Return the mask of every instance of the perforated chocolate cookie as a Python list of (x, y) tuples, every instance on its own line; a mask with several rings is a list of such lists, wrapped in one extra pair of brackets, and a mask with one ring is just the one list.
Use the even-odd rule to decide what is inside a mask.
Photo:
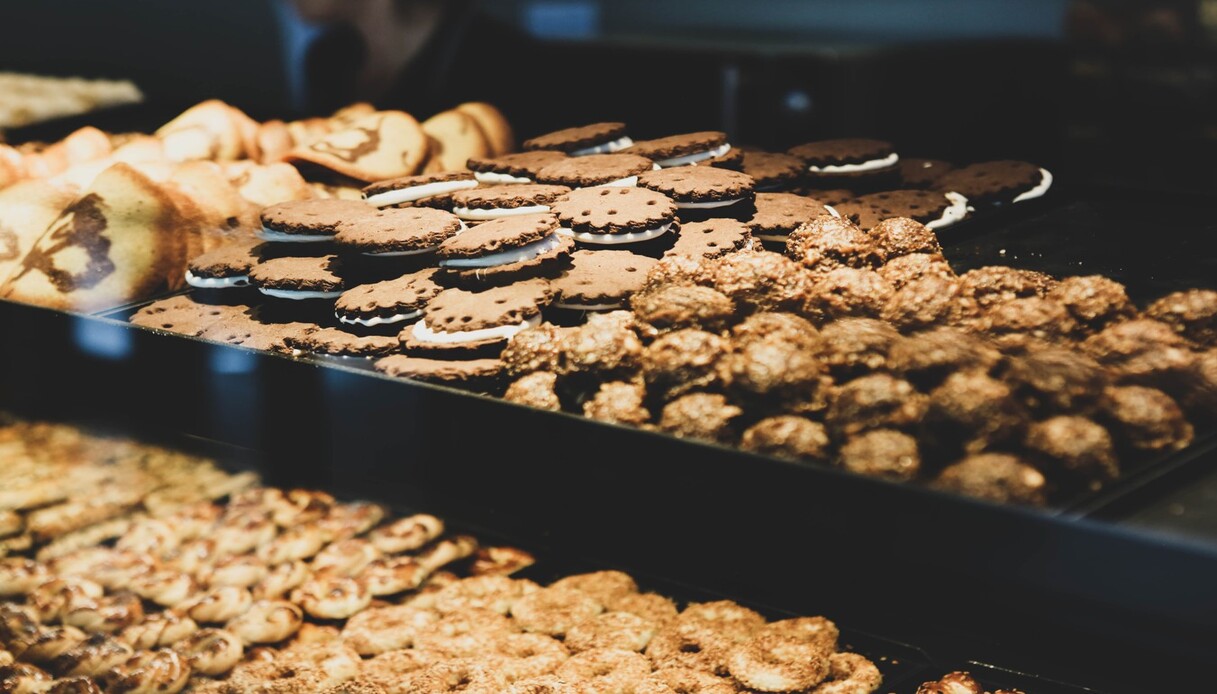
[(688, 223), (681, 226), (676, 243), (664, 254), (668, 256), (683, 256), (693, 258), (716, 258), (732, 252), (752, 247), (754, 241), (748, 226), (737, 220), (726, 218), (717, 218), (705, 221)]
[(519, 185), (482, 187), (459, 191), (447, 196), (454, 207), (486, 209), (511, 209), (539, 205), (548, 205), (571, 190), (565, 186), (537, 184), (521, 184)]
[(819, 216), (830, 214), (823, 204), (813, 198), (787, 193), (757, 193), (754, 201), (755, 211), (746, 222), (748, 228), (757, 238), (778, 237), (782, 239), (801, 225)]
[(622, 151), (631, 154), (635, 154), (656, 161), (664, 160), (696, 154), (713, 150), (727, 143), (727, 137), (724, 132), (714, 131), (704, 131), (675, 135), (651, 140), (641, 141)]
[(913, 219), (924, 224), (941, 218), (946, 210), (952, 203), (941, 192), (922, 190), (899, 190), (869, 194), (835, 206), (838, 212), (865, 230), (871, 229), (883, 220), (896, 217), (903, 217)]
[(626, 127), (624, 123), (616, 122), (605, 122), (559, 130), (532, 138), (523, 142), (523, 150), (556, 150), (564, 152), (572, 152), (600, 145), (620, 139), (626, 135)]
[(473, 174), (467, 171), (451, 171), (402, 177), (377, 182), (363, 188), (362, 192), (365, 198), (383, 193), (417, 187), (435, 183), (443, 183), (475, 180)]
[(746, 199), (751, 199), (754, 195), (754, 181), (749, 175), (721, 168), (698, 166), (696, 167), (678, 167), (645, 173), (639, 176), (639, 186), (669, 196), (679, 205), (683, 203), (710, 203)]
[(1042, 182), (1043, 174), (1039, 167), (1028, 162), (1008, 160), (1001, 160), (976, 164), (952, 171), (940, 178), (937, 185), (938, 190), (959, 192), (974, 204), (1009, 202), (1020, 194), (1030, 190)]
[(558, 219), (554, 214), (540, 213), (498, 219), (486, 222), (448, 239), (441, 244), (437, 252), (440, 259), (463, 258), (473, 258), (515, 249), (540, 240), (553, 233), (559, 226)]
[(744, 151), (731, 147), (726, 153), (698, 163), (701, 165), (706, 165), (738, 171), (743, 171), (744, 165)]
[(202, 278), (227, 278), (247, 275), (252, 266), (258, 261), (261, 242), (252, 239), (247, 241), (230, 243), (195, 257), (188, 263), (188, 269), (194, 276)]
[(283, 340), (288, 347), (302, 351), (339, 356), (367, 357), (387, 355), (400, 350), (400, 344), (395, 336), (358, 336), (337, 328), (322, 328), (317, 330), (297, 335), (290, 335)]
[(434, 280), (439, 270), (432, 268), (393, 279), (355, 287), (343, 293), (335, 302), (335, 313), (341, 319), (351, 322), (358, 320), (384, 319), (421, 312), (428, 302), (445, 289)]
[(892, 144), (882, 140), (858, 138), (843, 138), (806, 143), (792, 148), (787, 153), (802, 160), (806, 166), (837, 166), (851, 164), (859, 164), (888, 157), (894, 152)]
[(503, 375), (503, 363), (497, 359), (443, 360), (401, 355), (392, 355), (379, 360), (373, 365), (376, 370), (393, 377), (407, 378), (460, 387), (489, 387)]
[(540, 254), (520, 260), (488, 267), (468, 268), (445, 268), (445, 279), (455, 285), (476, 290), (496, 285), (504, 285), (532, 278), (554, 277), (567, 265), (575, 244), (569, 236), (556, 234), (548, 239), (548, 246)]
[(341, 224), (334, 241), (342, 247), (367, 254), (418, 253), (429, 251), (460, 232), (463, 227), (461, 220), (450, 212), (424, 207), (388, 208), (377, 210), (374, 214)]
[(433, 330), (449, 332), (462, 332), (515, 325), (539, 315), (541, 308), (548, 304), (554, 293), (549, 283), (541, 280), (533, 280), (512, 285), (475, 292), (458, 289), (448, 289), (433, 298), (424, 310), (424, 319)]
[(305, 200), (284, 202), (265, 208), (260, 215), (262, 224), (265, 229), (285, 235), (310, 236), (335, 235), (343, 222), (352, 222), (375, 213), (376, 209), (360, 201), (350, 200), (327, 199), (325, 200)]
[(327, 255), (316, 257), (282, 257), (263, 261), (253, 266), (249, 275), (252, 283), (259, 288), (264, 288), (293, 291), (335, 292), (344, 289), (344, 281), (337, 271), (340, 265), (338, 257), (334, 255)]
[(941, 177), (954, 169), (954, 165), (945, 161), (929, 159), (911, 158), (906, 159), (902, 158), (899, 163), (900, 174), (902, 183), (906, 188), (936, 188)]
[(620, 306), (633, 294), (641, 290), (645, 282), (647, 274), (657, 260), (624, 250), (581, 250), (572, 254), (570, 267), (565, 274), (552, 282), (552, 286), (556, 293), (555, 303), (576, 306)]
[(627, 179), (653, 169), (652, 161), (644, 157), (630, 154), (618, 153), (572, 157), (550, 164), (539, 171), (535, 180), (541, 183), (561, 185), (577, 188), (603, 185)]
[(509, 176), (535, 179), (540, 170), (546, 166), (568, 158), (564, 152), (552, 150), (539, 150), (508, 154), (493, 158), (472, 158), (468, 160), (467, 165), (469, 169), (475, 172), (504, 174)]
[(787, 154), (752, 151), (741, 151), (743, 172), (753, 177), (757, 190), (783, 189), (793, 185), (801, 178), (805, 168), (803, 162), (800, 158)]
[(555, 201), (550, 210), (557, 215), (561, 226), (575, 231), (599, 234), (641, 232), (656, 228), (673, 220), (676, 213), (676, 207), (672, 200), (661, 193), (641, 188), (619, 188), (606, 187), (584, 189), (571, 192)]

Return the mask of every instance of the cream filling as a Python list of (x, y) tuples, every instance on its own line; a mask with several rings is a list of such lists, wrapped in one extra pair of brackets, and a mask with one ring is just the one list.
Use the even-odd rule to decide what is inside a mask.
[(596, 304), (580, 304), (561, 302), (557, 302), (553, 304), (556, 308), (572, 310), (587, 311), (607, 311), (620, 309), (624, 307), (624, 304), (620, 302), (616, 303)]
[[(601, 184), (597, 184), (590, 187), (636, 187), (638, 182), (638, 175), (634, 175)], [(652, 170), (659, 170), (662, 168), (657, 164), (653, 164)]]
[(492, 220), (505, 217), (548, 212), (550, 208), (546, 205), (533, 205), (514, 208), (472, 208), (457, 206), (452, 209), (454, 213), (463, 220), (478, 221)]
[(457, 344), (477, 342), (494, 339), (508, 339), (525, 329), (539, 325), (542, 319), (538, 314), (518, 324), (501, 326), (476, 330), (455, 332), (435, 331), (426, 325), (425, 319), (415, 323), (411, 330), (414, 338), (420, 342), (435, 344)]
[(840, 213), (833, 207), (829, 205), (823, 205), (824, 209), (827, 210), (830, 215), (836, 218), (841, 218)]
[(947, 192), (943, 194), (951, 203), (938, 219), (928, 222), (925, 226), (930, 229), (936, 229), (952, 225), (964, 219), (969, 211), (967, 198), (959, 193), (953, 192)]
[(514, 176), (506, 173), (488, 172), (474, 172), (474, 176), (477, 181), (481, 183), (492, 184), (522, 184), (533, 183), (532, 179), (525, 177)]
[(695, 164), (707, 160), (722, 156), (731, 150), (731, 143), (726, 143), (706, 151), (659, 160), (654, 162), (663, 168), (677, 167)]
[(566, 228), (557, 229), (557, 233), (570, 236), (577, 241), (593, 244), (612, 245), (635, 243), (649, 240), (660, 236), (670, 231), (671, 221), (655, 228), (642, 232), (633, 232), (612, 234), (608, 233), (600, 234), (589, 232), (575, 232)]
[(256, 236), (260, 239), (269, 242), (298, 243), (311, 243), (333, 241), (334, 234), (290, 234), (263, 227), (256, 232)]
[(378, 316), (370, 318), (354, 317), (350, 317), (339, 314), (335, 314), (339, 321), (345, 324), (352, 325), (359, 325), (369, 327), (373, 327), (386, 324), (391, 324), (411, 319), (416, 318), (422, 315), (422, 311), (418, 310), (412, 312), (382, 317)]
[(562, 240), (557, 233), (552, 233), (539, 240), (532, 242), (518, 248), (471, 258), (455, 258), (441, 260), (438, 265), (445, 268), (486, 268), (493, 267), (531, 260), (541, 256), (562, 245)]
[(379, 252), (365, 252), (361, 255), (379, 257), (398, 257), (419, 255), (434, 252), (439, 245), (425, 248), (412, 250)]
[(259, 291), (268, 296), (276, 298), (296, 300), (313, 299), (323, 299), (336, 298), (344, 292), (340, 290), (330, 292), (310, 290), (287, 290), (263, 287), (258, 287)]
[(899, 161), (898, 154), (894, 152), (884, 158), (872, 160), (856, 164), (851, 164), (816, 166), (809, 166), (808, 170), (813, 173), (823, 173), (827, 174), (840, 173), (854, 173), (870, 171), (881, 169), (894, 165)]
[(626, 135), (622, 137), (602, 144), (570, 152), (568, 155), (573, 157), (616, 152), (631, 146), (634, 144), (632, 139)]
[(704, 202), (675, 202), (677, 208), (692, 209), (706, 209), (726, 207), (739, 202), (744, 198), (737, 198), (728, 200)]
[(246, 287), (250, 285), (249, 277), (245, 275), (218, 278), (200, 277), (196, 276), (188, 269), (185, 274), (185, 279), (188, 284), (193, 287), (206, 289), (211, 288), (227, 288)]
[(366, 202), (379, 208), (403, 203), (416, 201), (428, 197), (453, 192), (459, 190), (477, 187), (479, 180), (457, 180), (428, 183), (379, 193), (365, 197)]
[(1012, 202), (1016, 203), (1031, 199), (1037, 198), (1042, 196), (1048, 191), (1052, 184), (1053, 180), (1053, 175), (1047, 170), (1041, 167), (1042, 180), (1038, 185), (1014, 198)]

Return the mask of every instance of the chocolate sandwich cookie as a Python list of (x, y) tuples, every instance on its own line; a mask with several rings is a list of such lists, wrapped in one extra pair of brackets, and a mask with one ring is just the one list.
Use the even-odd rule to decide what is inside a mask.
[(716, 131), (703, 131), (638, 142), (624, 152), (646, 157), (662, 168), (679, 167), (700, 164), (707, 164), (712, 160), (726, 156), (732, 149), (725, 133)]
[(681, 211), (682, 218), (700, 216), (733, 216), (749, 206), (755, 197), (753, 178), (745, 174), (725, 169), (702, 166), (690, 167), (681, 167), (648, 172), (640, 175), (638, 185), (670, 197)]
[(855, 138), (811, 142), (791, 148), (788, 153), (801, 159), (806, 167), (805, 175), (812, 187), (829, 189), (838, 187), (851, 188), (868, 188), (872, 190), (877, 186), (894, 183), (899, 175), (899, 157), (890, 143), (882, 140)]
[(724, 154), (707, 160), (700, 165), (712, 166), (737, 171), (743, 171), (744, 153), (742, 150), (733, 147)]
[(252, 267), (249, 276), (252, 284), (262, 293), (275, 298), (296, 300), (317, 299), (331, 299), (340, 296), (345, 288), (343, 278), (336, 273), (339, 263), (337, 256), (327, 255), (316, 257), (283, 257), (262, 261)]
[(478, 181), (472, 172), (464, 171), (451, 171), (437, 173), (409, 176), (391, 179), (374, 183), (362, 189), (363, 199), (369, 204), (379, 208), (413, 202), (433, 196), (447, 194), (460, 190), (477, 187)]
[(647, 274), (657, 260), (623, 250), (579, 250), (571, 256), (571, 267), (560, 277), (553, 281), (551, 285), (556, 294), (554, 307), (586, 311), (608, 311), (625, 307), (630, 297), (643, 288)]
[(572, 239), (560, 233), (558, 219), (552, 213), (502, 218), (483, 223), (445, 241), (438, 249), (439, 265), (457, 281), (499, 283), (537, 276), (556, 264), (568, 258), (574, 246)]
[(913, 219), (932, 229), (947, 227), (964, 219), (969, 211), (967, 198), (955, 192), (942, 192), (926, 190), (897, 190), (868, 194), (834, 206), (841, 216), (848, 218), (864, 230), (869, 230), (884, 220), (899, 217)]
[(265, 320), (258, 309), (252, 309), (246, 313), (228, 317), (209, 326), (198, 335), (201, 339), (260, 351), (291, 352), (292, 348), (286, 346), (287, 337), (300, 336), (319, 329), (317, 324), (297, 321), (275, 322)]
[(230, 243), (197, 256), (189, 261), (185, 277), (187, 283), (192, 287), (204, 289), (216, 289), (246, 287), (250, 285), (249, 272), (253, 265), (258, 262), (261, 242), (255, 239), (250, 239)]
[(497, 359), (487, 358), (464, 360), (445, 360), (403, 355), (392, 355), (375, 361), (374, 368), (378, 371), (392, 377), (405, 378), (462, 388), (491, 391), (504, 374), (504, 363)]
[(508, 186), (493, 186), (456, 192), (447, 196), (452, 212), (462, 219), (477, 222), (487, 221), (505, 217), (548, 212), (553, 201), (571, 190), (565, 186), (537, 184), (521, 184)]
[(642, 242), (662, 236), (672, 228), (676, 214), (676, 206), (671, 199), (661, 193), (641, 188), (616, 188), (602, 187), (572, 191), (555, 201), (552, 208), (562, 228), (568, 230), (577, 242), (598, 245), (611, 245)]
[(634, 144), (626, 134), (626, 127), (624, 123), (614, 122), (605, 122), (583, 126), (568, 128), (549, 133), (524, 141), (523, 150), (554, 150), (566, 153), (572, 156), (583, 156), (617, 152)]
[(955, 192), (964, 196), (974, 205), (1015, 203), (1043, 196), (1052, 185), (1053, 177), (1049, 171), (1027, 162), (1007, 160), (975, 164), (952, 171), (940, 178), (937, 185), (938, 190)]
[(188, 295), (180, 295), (157, 301), (143, 307), (130, 317), (129, 322), (135, 325), (162, 330), (179, 334), (198, 336), (211, 325), (225, 321), (245, 312), (249, 308), (241, 305), (211, 304), (203, 303)]
[(852, 190), (843, 188), (823, 189), (801, 186), (791, 191), (797, 194), (812, 198), (828, 206), (835, 206), (854, 199), (858, 197), (858, 193)]
[(339, 247), (346, 250), (372, 256), (410, 256), (433, 252), (445, 241), (459, 234), (465, 227), (464, 223), (452, 213), (443, 210), (420, 207), (406, 208), (388, 208), (377, 210), (371, 214), (342, 224), (334, 238)]
[(767, 191), (786, 190), (793, 187), (802, 178), (804, 169), (803, 161), (797, 157), (787, 154), (753, 151), (742, 151), (742, 172), (754, 178), (756, 191)]
[(937, 184), (941, 177), (954, 169), (954, 165), (940, 160), (913, 158), (900, 159), (899, 166), (902, 187), (908, 188), (931, 189), (937, 188)]
[(291, 243), (331, 242), (343, 222), (350, 222), (373, 215), (377, 209), (361, 201), (333, 199), (317, 200), (313, 199), (284, 202), (265, 208), (260, 215), (262, 227), (257, 234), (263, 241)]
[(335, 316), (344, 324), (371, 327), (402, 322), (420, 317), (427, 303), (445, 289), (436, 280), (437, 269), (431, 268), (393, 279), (355, 287), (343, 293), (335, 302)]
[(754, 202), (755, 210), (750, 218), (746, 219), (745, 223), (752, 234), (761, 241), (784, 245), (789, 234), (803, 224), (822, 215), (838, 216), (833, 208), (825, 205), (814, 199), (790, 193), (757, 193)]
[(573, 189), (599, 186), (622, 187), (636, 186), (639, 174), (652, 170), (657, 167), (647, 158), (630, 154), (617, 153), (615, 154), (601, 154), (567, 158), (544, 167), (538, 172), (537, 181), (541, 183), (567, 186)]
[(717, 258), (736, 251), (753, 249), (755, 241), (750, 229), (745, 223), (729, 218), (717, 218), (699, 222), (692, 222), (682, 226), (676, 241), (664, 256), (681, 256), (691, 258)]
[(400, 350), (400, 344), (396, 336), (359, 336), (337, 328), (327, 327), (296, 335), (287, 336), (284, 341), (287, 347), (304, 352), (349, 357), (372, 357), (388, 355)]
[(481, 183), (489, 185), (506, 184), (523, 184), (536, 182), (538, 173), (542, 168), (568, 158), (568, 154), (553, 150), (538, 150), (503, 155), (493, 158), (470, 158), (466, 166), (472, 171), (475, 178)]
[(548, 282), (541, 280), (531, 280), (475, 292), (461, 289), (448, 289), (433, 298), (423, 310), (423, 319), (400, 332), (399, 338), (406, 351), (413, 354), (435, 355), (439, 354), (456, 357), (497, 354), (511, 337), (522, 330), (539, 324), (541, 309), (551, 301), (552, 290)]

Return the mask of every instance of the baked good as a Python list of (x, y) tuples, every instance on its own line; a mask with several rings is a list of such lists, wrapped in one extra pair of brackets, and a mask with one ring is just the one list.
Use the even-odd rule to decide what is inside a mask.
[(515, 147), (515, 140), (513, 130), (508, 120), (495, 106), (484, 102), (466, 102), (457, 106), (455, 110), (466, 114), (473, 118), (485, 137), (489, 145), (493, 156), (501, 156), (513, 151)]
[(467, 168), (472, 171), (474, 176), (479, 183), (492, 185), (536, 182), (537, 176), (542, 168), (565, 159), (569, 156), (563, 152), (552, 150), (536, 150), (500, 155), (490, 158), (471, 158), (467, 163)]
[(630, 305), (637, 319), (655, 333), (659, 333), (686, 328), (697, 328), (711, 332), (721, 332), (735, 315), (736, 309), (730, 298), (709, 287), (672, 284), (659, 287), (635, 295), (631, 300)]
[(420, 207), (404, 208), (384, 208), (342, 222), (333, 239), (340, 249), (365, 255), (381, 257), (415, 256), (436, 251), (444, 242), (455, 237), (465, 229), (464, 223), (453, 214), (442, 210)]
[(544, 134), (524, 141), (523, 150), (555, 150), (574, 156), (582, 156), (616, 152), (629, 147), (634, 142), (627, 136), (625, 123), (616, 122), (605, 122), (568, 128)]
[(638, 186), (664, 194), (673, 200), (680, 210), (715, 210), (714, 216), (721, 216), (725, 208), (752, 203), (755, 193), (752, 179), (745, 174), (720, 168), (699, 166), (695, 167), (678, 167), (643, 173), (638, 180)]
[(336, 356), (353, 357), (374, 357), (387, 355), (400, 350), (400, 344), (395, 336), (358, 336), (338, 328), (321, 328), (303, 334), (288, 336), (284, 341), (287, 347), (302, 351)]
[(561, 227), (570, 231), (572, 237), (579, 243), (599, 245), (616, 245), (642, 242), (659, 237), (671, 230), (676, 214), (676, 207), (671, 200), (662, 194), (642, 188), (617, 188), (604, 187), (572, 191), (558, 198), (552, 205), (552, 210), (558, 217)]
[(433, 167), (441, 171), (458, 171), (465, 168), (466, 162), (473, 157), (485, 157), (494, 155), (493, 149), (477, 120), (468, 114), (457, 110), (446, 110), (435, 115), (420, 124), (422, 129), (429, 139), (431, 163)]
[(802, 225), (822, 215), (837, 216), (832, 209), (814, 199), (789, 193), (773, 193), (757, 192), (754, 202), (755, 210), (744, 221), (754, 237), (766, 242), (782, 245), (783, 249), (789, 234)]
[(477, 187), (479, 183), (472, 172), (462, 171), (447, 171), (445, 172), (407, 176), (375, 182), (362, 189), (363, 198), (367, 203), (376, 207), (384, 207), (414, 202), (429, 197), (451, 193), (460, 190)]
[(264, 294), (273, 298), (296, 300), (329, 299), (338, 298), (346, 288), (345, 282), (338, 272), (341, 266), (337, 256), (327, 255), (316, 257), (280, 257), (261, 261), (252, 267), (249, 274), (251, 284)]
[(709, 164), (711, 160), (720, 159), (730, 153), (732, 149), (725, 133), (717, 131), (705, 131), (677, 135), (637, 142), (623, 151), (650, 159), (661, 168), (679, 167), (700, 164)]
[(1041, 197), (1048, 191), (1053, 182), (1052, 174), (1047, 170), (1027, 162), (1007, 160), (1000, 160), (975, 164), (951, 171), (939, 178), (936, 187), (940, 191), (961, 193), (973, 206), (1000, 204), (1011, 204)]
[(468, 284), (504, 283), (539, 275), (556, 273), (558, 266), (568, 260), (574, 244), (569, 237), (559, 232), (557, 216), (547, 213), (503, 217), (479, 225), (447, 239), (438, 247), (439, 266), (455, 280)]
[(1207, 347), (1217, 346), (1217, 291), (1201, 289), (1194, 289), (1185, 291), (1171, 293), (1155, 301), (1148, 306), (1145, 313), (1146, 317), (1154, 319), (1170, 325), (1180, 334), (1199, 345)]
[(304, 146), (298, 146), (285, 155), (285, 160), (298, 165), (311, 165), (332, 171), (342, 176), (370, 183), (419, 173), (429, 151), (427, 136), (420, 125), (410, 114), (399, 111), (379, 111), (360, 117), (319, 138)]
[(503, 376), (503, 363), (497, 359), (485, 358), (450, 360), (401, 355), (391, 355), (377, 360), (373, 365), (376, 370), (389, 376), (416, 380), (476, 390), (492, 389)]
[(344, 324), (372, 327), (418, 318), (429, 301), (445, 289), (436, 282), (437, 269), (431, 268), (392, 279), (354, 287), (342, 293), (335, 303), (335, 316)]
[(899, 481), (908, 481), (917, 476), (921, 468), (921, 460), (916, 439), (906, 433), (889, 429), (878, 429), (862, 433), (849, 439), (841, 446), (837, 461), (841, 467), (857, 474)]
[(875, 240), (848, 220), (823, 214), (797, 228), (788, 236), (786, 244), (786, 255), (819, 275), (840, 267), (873, 268), (882, 264), (884, 257)]
[(665, 252), (665, 256), (682, 256), (695, 259), (706, 258), (717, 258), (736, 251), (757, 249), (753, 235), (748, 225), (735, 219), (725, 218), (716, 218), (703, 221), (686, 223), (680, 227), (675, 243)]
[(1046, 503), (1046, 481), (1042, 473), (1018, 457), (1004, 453), (984, 453), (967, 457), (943, 469), (932, 483), (934, 487), (994, 502), (1041, 506)]
[(478, 222), (487, 221), (505, 217), (535, 214), (549, 211), (555, 200), (571, 191), (566, 186), (535, 184), (521, 184), (519, 185), (482, 187), (458, 191), (445, 197), (451, 207), (451, 211), (464, 220)]
[(259, 260), (261, 242), (256, 239), (248, 239), (243, 241), (235, 241), (193, 258), (188, 263), (185, 277), (187, 284), (195, 288), (214, 289), (245, 287), (250, 286), (249, 271)]
[(788, 415), (782, 415), (761, 420), (743, 432), (740, 442), (741, 449), (752, 452), (782, 458), (804, 461), (827, 461), (829, 457), (830, 441), (827, 432), (822, 424), (803, 417)]
[(899, 162), (900, 179), (902, 187), (917, 189), (937, 189), (937, 184), (941, 177), (956, 167), (948, 162), (940, 160), (920, 158), (901, 158)]
[(804, 165), (800, 158), (787, 154), (748, 150), (740, 150), (742, 154), (741, 171), (754, 179), (756, 191), (780, 191), (792, 189), (803, 176)]
[(303, 200), (284, 202), (265, 208), (260, 215), (262, 227), (256, 234), (264, 241), (283, 243), (311, 243), (332, 241), (343, 224), (355, 222), (363, 218), (371, 218), (378, 211), (373, 207), (360, 201), (328, 199), (324, 200)]
[(600, 154), (566, 158), (547, 165), (537, 172), (536, 179), (539, 183), (563, 185), (573, 189), (598, 186), (630, 187), (636, 185), (638, 175), (651, 170), (656, 166), (647, 158), (631, 154), (617, 153), (615, 154)]
[(969, 212), (967, 198), (955, 192), (943, 192), (913, 189), (885, 191), (861, 196), (833, 206), (842, 216), (848, 218), (864, 230), (868, 230), (885, 220), (897, 217), (913, 219), (931, 229), (941, 229), (962, 221)]
[(572, 253), (570, 267), (550, 284), (556, 293), (554, 306), (573, 310), (600, 311), (623, 308), (632, 296), (643, 288), (647, 273), (655, 263), (655, 259), (622, 250), (582, 250)]
[(809, 187), (822, 189), (843, 188), (874, 188), (895, 182), (899, 174), (899, 157), (891, 143), (881, 140), (858, 138), (847, 138), (812, 142), (789, 148), (788, 154), (800, 158), (806, 167), (805, 176)]
[(551, 301), (552, 291), (545, 280), (531, 280), (475, 292), (457, 288), (448, 289), (435, 296), (423, 310), (423, 319), (403, 330), (399, 336), (407, 352), (424, 356), (497, 354), (513, 335), (540, 322), (540, 310)]

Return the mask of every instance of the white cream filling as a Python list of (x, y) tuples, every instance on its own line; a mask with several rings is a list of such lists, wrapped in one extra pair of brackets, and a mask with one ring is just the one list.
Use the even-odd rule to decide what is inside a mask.
[(726, 207), (740, 202), (743, 198), (730, 199), (720, 201), (700, 202), (675, 202), (677, 208), (692, 209), (706, 209)]
[(836, 218), (841, 218), (840, 213), (833, 207), (829, 205), (823, 205), (824, 209), (827, 210), (830, 215)]
[(568, 155), (573, 157), (616, 152), (631, 146), (634, 144), (632, 139), (626, 135), (622, 137), (602, 144), (570, 152)]
[(562, 302), (557, 302), (553, 304), (555, 308), (583, 311), (607, 311), (620, 309), (624, 307), (624, 304), (620, 302), (616, 303), (598, 304), (578, 304)]
[(323, 291), (303, 290), (287, 290), (262, 287), (258, 287), (259, 291), (265, 295), (277, 298), (294, 300), (317, 299), (325, 299), (336, 298), (342, 294), (342, 290), (330, 292)]
[(506, 173), (488, 172), (474, 172), (475, 179), (480, 183), (495, 184), (525, 184), (533, 182), (530, 178), (515, 176)]
[(501, 326), (476, 330), (455, 332), (435, 331), (426, 325), (425, 319), (415, 323), (412, 329), (412, 336), (420, 342), (435, 344), (457, 344), (477, 342), (494, 339), (508, 339), (525, 329), (539, 325), (542, 319), (538, 314), (518, 324)]
[(412, 250), (379, 252), (365, 252), (361, 255), (379, 257), (398, 257), (419, 255), (434, 252), (439, 245), (425, 248)]
[(898, 154), (894, 152), (884, 158), (872, 160), (856, 164), (851, 164), (816, 166), (809, 166), (808, 170), (813, 173), (853, 173), (870, 171), (885, 168), (896, 164), (899, 160)]
[(185, 274), (185, 280), (191, 286), (198, 288), (227, 288), (246, 287), (250, 285), (249, 277), (245, 275), (226, 277), (213, 278), (207, 277), (199, 277), (195, 275), (188, 269)]
[(491, 220), (505, 217), (548, 212), (550, 208), (546, 205), (533, 205), (514, 208), (472, 208), (457, 206), (453, 208), (453, 213), (464, 220), (477, 221)]
[(722, 156), (731, 150), (731, 143), (726, 143), (706, 151), (659, 160), (654, 162), (663, 168), (677, 167), (695, 164), (710, 159)]
[(612, 233), (599, 234), (588, 232), (575, 232), (566, 228), (557, 229), (557, 233), (570, 236), (577, 241), (593, 244), (608, 245), (615, 245), (641, 242), (656, 238), (668, 232), (671, 226), (670, 222), (644, 232)]
[(422, 313), (422, 310), (412, 312), (387, 316), (378, 316), (370, 318), (354, 317), (350, 317), (343, 315), (335, 314), (339, 321), (345, 324), (352, 325), (359, 325), (369, 327), (373, 327), (386, 324), (391, 324), (419, 317)]
[(638, 180), (638, 175), (634, 175), (599, 184), (590, 187), (636, 187)]
[(289, 234), (264, 227), (262, 227), (255, 233), (259, 239), (270, 242), (299, 243), (311, 243), (333, 241), (334, 234)]
[(453, 192), (459, 190), (473, 188), (478, 186), (478, 180), (458, 180), (428, 183), (379, 193), (364, 197), (366, 202), (379, 208), (403, 203), (416, 201), (428, 197)]
[(557, 233), (552, 233), (539, 240), (532, 242), (518, 248), (471, 258), (458, 258), (446, 259), (439, 261), (438, 266), (445, 268), (486, 268), (493, 267), (531, 260), (540, 256), (560, 246), (563, 242)]
[(959, 193), (953, 192), (947, 192), (943, 194), (951, 203), (938, 219), (928, 222), (925, 226), (930, 229), (936, 229), (949, 226), (960, 221), (965, 218), (969, 210), (967, 198)]
[(1053, 181), (1053, 175), (1047, 170), (1041, 167), (1042, 180), (1038, 185), (1014, 198), (1012, 202), (1016, 203), (1043, 196), (1051, 186)]

